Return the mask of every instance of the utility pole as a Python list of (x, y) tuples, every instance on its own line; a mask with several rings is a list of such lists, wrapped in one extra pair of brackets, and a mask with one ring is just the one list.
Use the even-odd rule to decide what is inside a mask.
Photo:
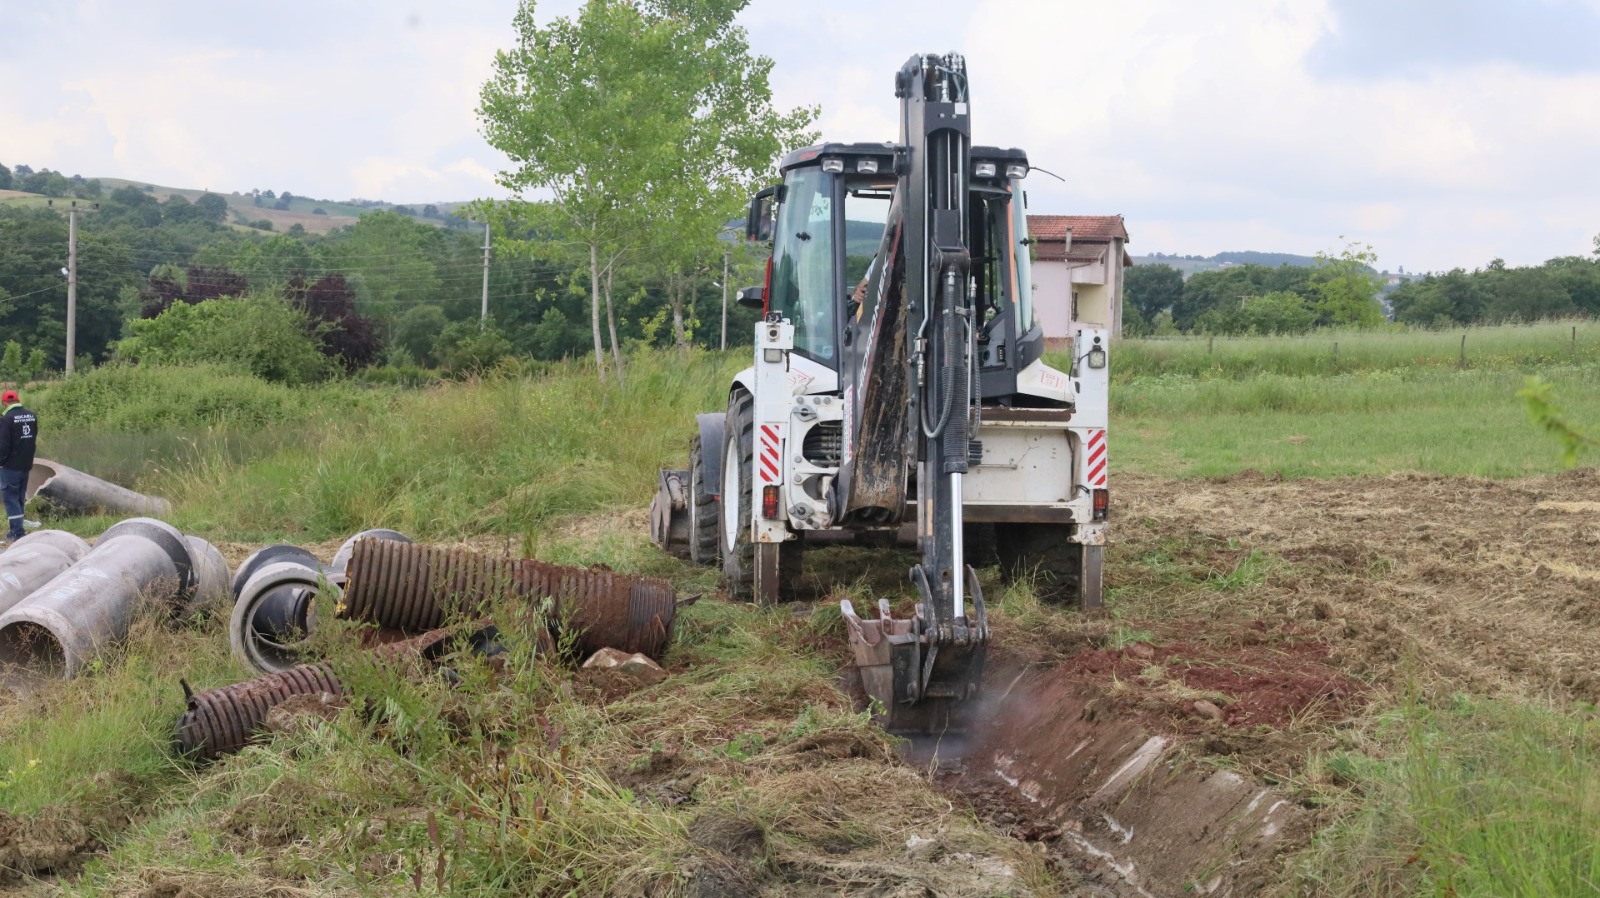
[(66, 377), (70, 377), (74, 371), (76, 350), (75, 329), (77, 283), (76, 272), (76, 204), (74, 200), (69, 207), (69, 252), (66, 321), (66, 354), (64, 370)]
[(487, 325), (489, 288), (490, 242), (490, 224), (485, 221), (485, 229), (482, 289), (480, 331), (485, 330)]
[(726, 351), (727, 310), (729, 273), (729, 251), (725, 250), (724, 255), (724, 265), (722, 281), (722, 307), (721, 330), (721, 350)]
[[(77, 209), (76, 200), (72, 200), (68, 208), (69, 218), (69, 258), (66, 270), (68, 288), (66, 318), (66, 342), (64, 374), (69, 377), (74, 372), (76, 349), (76, 336), (75, 331), (77, 282), (76, 271), (76, 215)], [(47, 205), (53, 208), (54, 200), (48, 200)], [(97, 211), (99, 204), (94, 203), (91, 208)]]

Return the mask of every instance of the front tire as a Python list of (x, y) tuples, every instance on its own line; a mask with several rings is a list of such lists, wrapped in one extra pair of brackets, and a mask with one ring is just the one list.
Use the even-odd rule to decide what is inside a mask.
[(751, 538), (751, 514), (753, 423), (753, 399), (749, 393), (739, 390), (730, 397), (724, 429), (725, 435), (722, 488), (720, 502), (719, 545), (726, 588), (732, 598), (748, 601), (753, 598), (754, 550)]
[[(715, 491), (719, 485), (707, 482), (703, 446), (698, 432), (690, 440), (690, 475), (689, 494), (686, 498), (688, 509), (688, 537), (689, 555), (692, 562), (702, 565), (713, 565), (720, 560), (718, 541), (720, 518), (719, 500)], [(720, 447), (711, 447), (713, 452), (720, 451)]]

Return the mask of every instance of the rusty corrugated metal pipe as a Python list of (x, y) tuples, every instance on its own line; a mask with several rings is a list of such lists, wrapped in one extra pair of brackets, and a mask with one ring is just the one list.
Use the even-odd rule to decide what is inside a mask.
[(411, 631), (433, 629), (450, 617), (477, 616), (496, 599), (508, 596), (553, 600), (552, 625), (573, 631), (578, 649), (586, 654), (606, 646), (660, 658), (668, 643), (675, 612), (675, 594), (667, 581), (609, 571), (490, 556), (464, 548), (421, 545), (362, 539), (352, 549), (340, 617)]

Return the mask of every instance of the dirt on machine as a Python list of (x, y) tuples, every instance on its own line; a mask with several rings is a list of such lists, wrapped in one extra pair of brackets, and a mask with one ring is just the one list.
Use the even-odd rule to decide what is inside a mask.
[(739, 291), (739, 303), (763, 310), (755, 329), (752, 365), (733, 377), (725, 409), (696, 415), (686, 470), (663, 470), (651, 513), (652, 541), (700, 564), (721, 565), (731, 595), (767, 604), (788, 598), (809, 545), (901, 533), (912, 538), (920, 558), (908, 574), (919, 598), (911, 617), (895, 618), (886, 601), (865, 618), (847, 600), (840, 603), (863, 688), (887, 729), (909, 733), (960, 729), (980, 687), (991, 632), (974, 565), (998, 563), (1007, 578), (1030, 577), (1047, 599), (1091, 609), (1100, 607), (1107, 512), (1108, 333), (1087, 326), (1071, 334), (1068, 371), (1044, 365), (1045, 337), (1035, 317), (1023, 188), (1030, 164), (1024, 150), (973, 145), (966, 60), (952, 53), (913, 55), (894, 77), (902, 127), (894, 143), (825, 143), (791, 152), (780, 163), (781, 182), (760, 191), (750, 203), (745, 236), (771, 249), (764, 285)]

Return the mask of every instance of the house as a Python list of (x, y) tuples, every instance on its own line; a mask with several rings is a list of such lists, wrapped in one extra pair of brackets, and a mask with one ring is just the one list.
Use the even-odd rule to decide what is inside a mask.
[(1126, 249), (1129, 238), (1122, 216), (1027, 215), (1028, 226), (1033, 252), (1032, 276), (1035, 317), (1049, 341), (1068, 339), (1079, 324), (1106, 327), (1114, 338), (1121, 335), (1124, 270), (1134, 264)]

